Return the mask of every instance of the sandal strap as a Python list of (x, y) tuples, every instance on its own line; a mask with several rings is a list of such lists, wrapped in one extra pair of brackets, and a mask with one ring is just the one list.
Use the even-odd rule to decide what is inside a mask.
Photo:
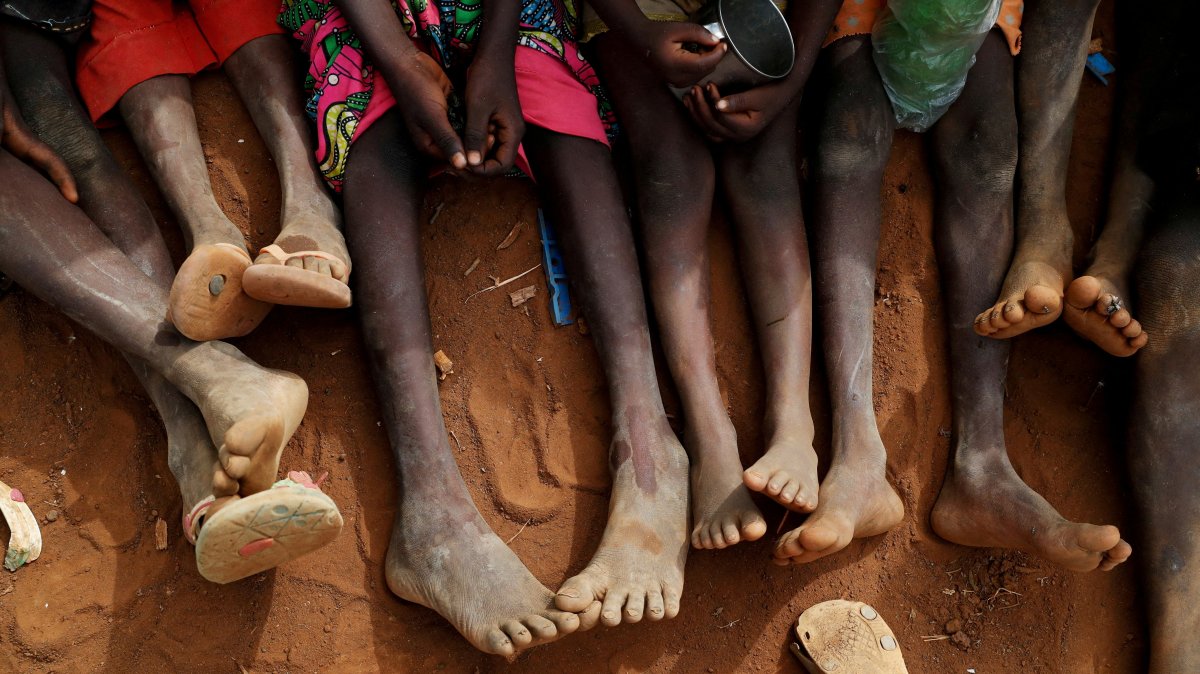
[(190, 544), (195, 544), (199, 527), (199, 523), (203, 516), (216, 500), (215, 495), (209, 495), (196, 504), (189, 512), (183, 515), (183, 529), (185, 537)]
[[(308, 250), (291, 253), (286, 252), (278, 244), (271, 244), (260, 248), (260, 254), (264, 253), (276, 258), (282, 266), (291, 259), (299, 257), (314, 257), (341, 264), (344, 270), (348, 265), (339, 257), (323, 251), (317, 250)], [(338, 281), (347, 282), (348, 273), (341, 276), (334, 276)]]

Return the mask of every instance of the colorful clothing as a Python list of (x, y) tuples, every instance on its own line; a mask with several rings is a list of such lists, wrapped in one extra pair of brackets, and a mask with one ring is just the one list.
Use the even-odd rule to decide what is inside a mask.
[[(398, 102), (382, 77), (377, 77), (357, 35), (333, 0), (285, 0), (278, 22), (299, 39), (311, 62), (303, 84), (307, 95), (306, 112), (318, 127), (317, 159), (320, 170), (333, 189), (340, 191), (353, 139)], [(607, 143), (615, 131), (615, 113), (591, 65), (581, 55), (574, 39), (579, 27), (573, 0), (523, 0), (517, 49), (514, 59), (518, 93), (526, 121), (556, 132), (590, 138)], [(446, 70), (460, 75), (469, 66), (482, 24), (484, 0), (393, 0), (393, 5), (405, 31), (419, 49), (430, 55)], [(451, 95), (451, 121), (460, 129), (464, 114), (461, 100)], [(517, 165), (529, 173), (523, 154)]]
[(254, 39), (284, 32), (275, 22), (279, 0), (191, 0), (185, 3), (172, 0), (95, 0), (91, 30), (80, 45), (77, 60), (77, 83), (80, 95), (94, 121), (100, 121), (132, 87), (154, 77), (170, 74), (193, 75), (209, 67), (221, 64), (239, 48)]
[[(886, 0), (844, 0), (832, 26), (827, 34), (822, 46), (824, 47), (840, 39), (857, 35), (870, 35), (879, 14), (887, 4)], [(996, 25), (1003, 33), (1009, 45), (1011, 54), (1015, 56), (1020, 52), (1022, 34), (1020, 28), (1024, 7), (1024, 0), (1003, 0)]]

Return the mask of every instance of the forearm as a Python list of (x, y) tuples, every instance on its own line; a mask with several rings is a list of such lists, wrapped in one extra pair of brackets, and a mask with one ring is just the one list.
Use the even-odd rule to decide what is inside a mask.
[(812, 72), (826, 36), (842, 4), (841, 0), (790, 0), (787, 15), (788, 22), (795, 44), (795, 62), (792, 70), (785, 81), (799, 91), (804, 88)]
[(390, 84), (399, 81), (399, 75), (412, 63), (411, 58), (419, 52), (403, 29), (401, 22), (388, 0), (338, 0), (338, 4), (359, 37), (364, 49), (376, 68)]
[(610, 30), (620, 35), (628, 41), (636, 44), (638, 35), (650, 20), (642, 12), (634, 0), (588, 0), (591, 5)]
[[(484, 0), (484, 14), (482, 32), (480, 36), (476, 58), (492, 62), (504, 62), (511, 63), (517, 42), (520, 4), (518, 0)], [(496, 61), (503, 58), (506, 61)]]

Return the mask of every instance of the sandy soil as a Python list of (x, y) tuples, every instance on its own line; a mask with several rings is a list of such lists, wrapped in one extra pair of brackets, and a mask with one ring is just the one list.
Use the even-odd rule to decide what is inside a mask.
[[(180, 529), (181, 503), (166, 463), (164, 433), (143, 391), (116, 352), (19, 288), (0, 301), (0, 480), (21, 488), (42, 520), (46, 551), (36, 563), (0, 578), (0, 670), (11, 671), (429, 671), (492, 671), (510, 664), (476, 652), (437, 614), (391, 596), (381, 574), (395, 498), (390, 451), (379, 419), (354, 313), (280, 309), (240, 346), (262, 363), (304, 375), (313, 391), (310, 412), (285, 454), (285, 468), (331, 473), (326, 489), (341, 506), (347, 526), (335, 545), (277, 570), (224, 588), (201, 580)], [(920, 138), (901, 134), (885, 179), (885, 221), (876, 306), (876, 407), (890, 455), (889, 472), (908, 509), (896, 530), (809, 566), (781, 569), (767, 563), (771, 539), (721, 552), (694, 552), (688, 561), (684, 608), (675, 621), (596, 630), (523, 654), (510, 665), (518, 671), (800, 671), (786, 650), (789, 626), (808, 605), (840, 596), (874, 604), (895, 628), (912, 672), (1138, 672), (1146, 644), (1133, 564), (1110, 574), (1072, 575), (1020, 554), (963, 548), (939, 540), (926, 521), (946, 466), (950, 427), (942, 309), (931, 243), (931, 185)], [(541, 275), (535, 299), (514, 310), (505, 293), (467, 294), (539, 263), (533, 189), (523, 181), (503, 180), (481, 185), (438, 182), (427, 198), (424, 246), (435, 341), (456, 363), (440, 390), (460, 465), (484, 518), (551, 589), (584, 566), (598, 542), (608, 504), (606, 391), (590, 339), (576, 327), (554, 327)], [(1123, 366), (1103, 358), (1060, 325), (1016, 341), (1008, 382), (1008, 445), (1021, 475), (1069, 517), (1117, 524), (1134, 534), (1121, 452)], [(217, 191), (228, 212), (259, 244), (277, 232), (278, 196), (271, 162), (224, 78), (210, 74), (197, 80), (200, 121)], [(762, 373), (748, 324), (729, 231), (718, 222), (712, 233), (717, 351), (721, 380), (747, 465), (761, 450)], [(1085, 253), (1101, 210), (1113, 92), (1086, 78), (1071, 170), (1071, 213)], [(149, 199), (178, 257), (181, 239), (126, 137), (112, 131), (107, 138)], [(814, 386), (819, 448), (828, 452), (829, 424), (823, 377), (818, 373)], [(153, 525), (160, 516), (169, 524), (170, 547), (156, 551)], [(516, 221), (525, 223), (515, 244), (500, 252), (497, 246)], [(761, 502), (773, 528), (783, 511)], [(961, 637), (945, 638), (951, 619), (961, 624)], [(477, 256), (482, 262), (469, 277), (462, 274)]]

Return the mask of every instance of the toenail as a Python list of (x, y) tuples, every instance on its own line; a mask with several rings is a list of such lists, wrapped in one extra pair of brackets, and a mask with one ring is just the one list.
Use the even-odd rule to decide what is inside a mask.
[(897, 649), (898, 645), (895, 639), (889, 635), (886, 635), (880, 638), (880, 646), (886, 651), (892, 651)]
[(216, 275), (209, 281), (208, 288), (211, 295), (216, 296), (222, 292), (226, 279), (224, 275)]
[(874, 620), (878, 617), (878, 613), (872, 607), (868, 605), (861, 606), (860, 612), (863, 617), (868, 620)]

